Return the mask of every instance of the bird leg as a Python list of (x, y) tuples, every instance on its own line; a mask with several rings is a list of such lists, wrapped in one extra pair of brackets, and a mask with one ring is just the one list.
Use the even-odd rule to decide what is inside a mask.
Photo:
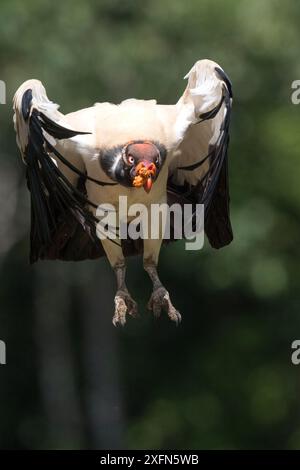
[(125, 282), (125, 278), (126, 268), (125, 263), (120, 263), (114, 266), (114, 270), (116, 275), (117, 285), (117, 291), (114, 299), (115, 307), (115, 312), (112, 321), (115, 327), (118, 324), (124, 326), (126, 322), (126, 313), (134, 317), (138, 316), (137, 315), (137, 303), (133, 300), (128, 291)]
[(169, 293), (162, 284), (159, 278), (157, 271), (156, 265), (153, 263), (145, 261), (144, 266), (145, 271), (147, 272), (153, 284), (153, 290), (152, 294), (148, 303), (148, 309), (153, 311), (154, 317), (159, 317), (163, 308), (166, 311), (170, 319), (177, 324), (181, 321), (181, 317), (180, 313), (176, 310), (171, 301)]

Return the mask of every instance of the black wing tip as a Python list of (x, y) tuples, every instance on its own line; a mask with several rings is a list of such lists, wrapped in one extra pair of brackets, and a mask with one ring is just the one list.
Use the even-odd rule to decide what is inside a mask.
[(32, 101), (32, 89), (27, 89), (23, 95), (22, 100), (21, 107), (22, 115), (25, 121), (27, 121), (29, 117)]
[(224, 70), (219, 67), (215, 67), (215, 70), (217, 73), (225, 83), (227, 87), (229, 92), (230, 98), (233, 98), (232, 83), (230, 79), (226, 73), (225, 74)]
[(44, 130), (50, 134), (50, 135), (59, 140), (71, 138), (80, 135), (92, 134), (91, 132), (79, 131), (72, 130), (58, 124), (52, 120), (43, 113), (39, 111), (39, 115), (42, 121), (42, 126)]
[(234, 238), (232, 232), (229, 232), (220, 239), (216, 238), (208, 237), (211, 247), (218, 250), (223, 248), (231, 244)]

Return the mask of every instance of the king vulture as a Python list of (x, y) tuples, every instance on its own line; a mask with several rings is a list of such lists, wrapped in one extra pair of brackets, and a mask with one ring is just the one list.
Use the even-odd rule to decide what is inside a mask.
[(128, 196), (128, 205), (138, 203), (149, 207), (153, 204), (204, 204), (204, 230), (212, 247), (220, 248), (230, 243), (233, 237), (229, 212), (228, 159), (229, 128), (232, 102), (232, 87), (229, 78), (218, 64), (210, 60), (201, 60), (196, 62), (186, 76), (187, 86), (176, 104), (168, 105), (159, 104), (154, 100), (127, 99), (119, 104), (105, 102), (68, 114), (61, 114), (59, 106), (48, 99), (44, 86), (39, 80), (31, 79), (22, 84), (16, 92), (13, 101), (16, 140), (26, 167), (27, 183), (31, 199), (30, 262), (40, 259), (80, 260), (93, 259), (106, 255), (116, 275), (117, 285), (113, 323), (125, 325), (126, 315), (137, 316), (137, 305), (127, 290), (125, 279), (125, 258), (129, 255), (142, 253), (144, 268), (149, 275), (153, 284), (153, 291), (147, 307), (158, 317), (164, 309), (170, 319), (178, 323), (182, 317), (172, 303), (168, 292), (158, 277), (157, 266), (162, 243), (166, 243), (163, 233), (155, 238), (138, 239), (113, 237), (99, 238), (97, 231), (98, 224), (97, 207), (102, 204), (109, 204), (118, 213), (120, 196)]

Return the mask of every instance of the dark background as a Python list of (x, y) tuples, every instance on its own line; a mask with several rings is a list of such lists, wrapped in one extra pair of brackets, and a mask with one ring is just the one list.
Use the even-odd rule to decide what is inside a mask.
[[(0, 448), (58, 448), (257, 449), (295, 449), (300, 447), (300, 369), (291, 364), (291, 342), (300, 337), (299, 290), (300, 168), (300, 108), (291, 103), (291, 82), (300, 78), (300, 3), (296, 0), (202, 0), (100, 1), (0, 0), (0, 77), (7, 85), (7, 105), (0, 105), (0, 338), (7, 344), (7, 365), (0, 366)], [(12, 121), (11, 101), (16, 88), (28, 78), (39, 78), (44, 84), (50, 98), (61, 104), (62, 113), (91, 105), (97, 101), (119, 101), (129, 97), (154, 98), (163, 103), (175, 103), (185, 87), (182, 79), (196, 60), (209, 57), (219, 63), (232, 79), (235, 96), (230, 153), (230, 173), (234, 243), (219, 252), (211, 249), (207, 243), (200, 252), (188, 252), (180, 242), (162, 250), (160, 262), (161, 276), (183, 316), (183, 323), (177, 328), (165, 316), (155, 321), (145, 307), (152, 288), (139, 259), (129, 259), (128, 276), (130, 291), (138, 301), (141, 315), (137, 321), (129, 319), (125, 328), (114, 328), (111, 324), (115, 278), (106, 260), (78, 263), (44, 262), (29, 267), (29, 196), (25, 183), (25, 170), (16, 147)]]

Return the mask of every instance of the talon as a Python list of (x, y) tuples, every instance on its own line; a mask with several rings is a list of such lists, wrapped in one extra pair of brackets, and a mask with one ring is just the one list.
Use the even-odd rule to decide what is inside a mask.
[(135, 318), (138, 314), (137, 305), (135, 301), (131, 297), (129, 293), (125, 291), (117, 291), (114, 301), (115, 303), (115, 312), (112, 321), (113, 325), (116, 326), (119, 324), (122, 326), (124, 326), (126, 322), (126, 315), (127, 313)]
[(161, 313), (161, 306), (153, 301), (153, 298), (152, 295), (149, 301), (147, 306), (148, 310), (152, 311), (155, 317), (158, 318), (160, 317)]
[(160, 287), (153, 291), (153, 292), (148, 303), (148, 309), (153, 311), (154, 317), (159, 317), (163, 308), (166, 311), (170, 319), (178, 325), (181, 320), (181, 315), (176, 309), (171, 302), (169, 294), (167, 290), (163, 287)]

